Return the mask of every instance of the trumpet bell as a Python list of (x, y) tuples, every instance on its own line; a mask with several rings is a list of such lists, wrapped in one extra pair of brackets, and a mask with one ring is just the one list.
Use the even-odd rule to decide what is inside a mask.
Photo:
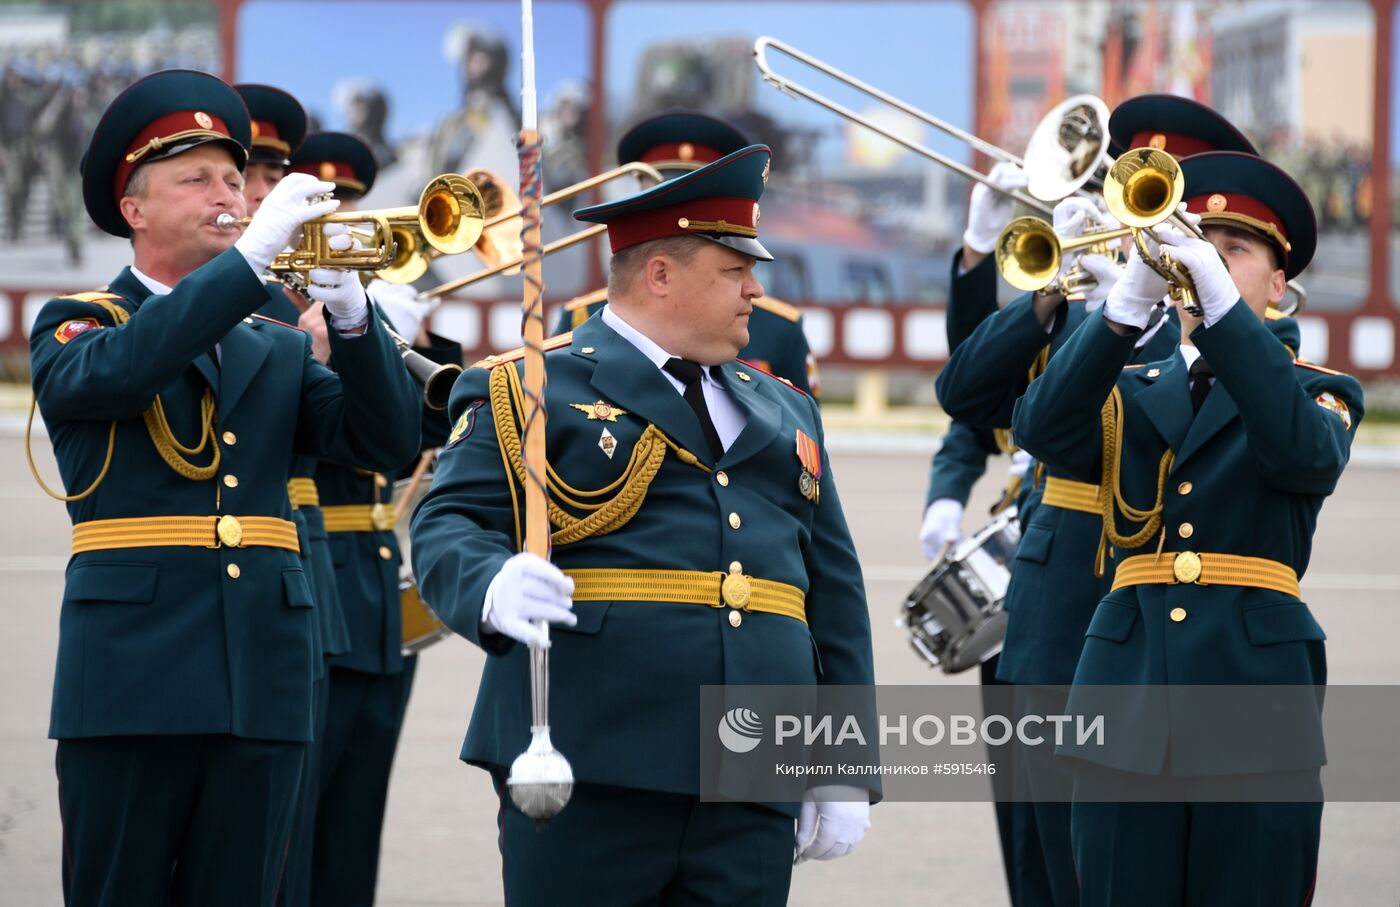
[(460, 174), (446, 173), (436, 177), (427, 184), (420, 197), (418, 209), (418, 226), (427, 243), (444, 254), (456, 254), (472, 248), (481, 235), (487, 218), (485, 201), (482, 194), (472, 182)]
[(431, 258), (427, 244), (420, 230), (415, 227), (396, 225), (391, 228), (391, 234), (393, 241), (393, 255), (388, 266), (376, 272), (375, 276), (390, 283), (403, 284), (413, 283), (425, 274), (431, 264)]
[(1000, 234), (995, 249), (995, 262), (999, 272), (1013, 286), (1023, 291), (1033, 291), (1045, 287), (1059, 272), (1062, 254), (1060, 242), (1052, 227), (1043, 220), (1032, 216), (1014, 218)]
[[(474, 245), (473, 250), (486, 267), (495, 267), (522, 257), (523, 243), (521, 236), (522, 221), (519, 215), (492, 223), (502, 212), (520, 212), (521, 206), (517, 193), (507, 184), (492, 172), (478, 167), (465, 175), (480, 191), (485, 201), (487, 224), (480, 237)], [(516, 274), (520, 268), (503, 270), (503, 274)]]
[(1185, 184), (1181, 169), (1175, 158), (1166, 152), (1150, 148), (1138, 148), (1126, 152), (1113, 163), (1105, 179), (1103, 195), (1110, 212), (1125, 227), (1144, 228), (1152, 226), (1172, 216), (1184, 196)]
[(1024, 166), (1028, 179), (1027, 192), (1042, 201), (1055, 202), (1074, 194), (1110, 163), (1108, 122), (1110, 113), (1104, 101), (1093, 95), (1084, 94), (1070, 97), (1049, 111), (1033, 132), (1024, 153)]

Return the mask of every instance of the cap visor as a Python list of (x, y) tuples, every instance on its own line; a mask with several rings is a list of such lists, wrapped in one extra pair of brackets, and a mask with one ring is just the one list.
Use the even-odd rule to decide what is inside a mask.
[(764, 261), (773, 261), (773, 257), (757, 239), (731, 235), (717, 235), (697, 233), (696, 236), (727, 247), (742, 254)]

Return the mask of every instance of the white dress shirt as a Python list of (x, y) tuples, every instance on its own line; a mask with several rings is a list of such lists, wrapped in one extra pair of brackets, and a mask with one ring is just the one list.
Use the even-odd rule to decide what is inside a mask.
[[(707, 407), (723, 447), (727, 451), (746, 425), (747, 416), (730, 395), (726, 388), (714, 378), (710, 366), (702, 370), (702, 389)], [(663, 376), (682, 396), (686, 385), (662, 368), (670, 358), (679, 358), (665, 350), (653, 340), (630, 325), (607, 304), (602, 311), (602, 320), (619, 335), (635, 347), (656, 366)]]
[[(1195, 361), (1202, 356), (1201, 352), (1194, 344), (1179, 344), (1179, 350), (1181, 355), (1185, 362), (1188, 374)], [(1213, 375), (1207, 379), (1213, 388), (1216, 380)]]

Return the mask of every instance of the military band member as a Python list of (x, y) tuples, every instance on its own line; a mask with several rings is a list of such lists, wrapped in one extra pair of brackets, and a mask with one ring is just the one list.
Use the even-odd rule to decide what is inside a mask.
[(256, 214), (258, 206), (285, 174), (293, 152), (299, 148), (307, 133), (307, 116), (300, 102), (282, 89), (258, 84), (239, 84), (235, 86), (248, 109), (251, 123), (251, 145), (245, 173), (244, 194), (250, 215)]
[(293, 455), (303, 453), (397, 468), (417, 450), (416, 392), (350, 274), (313, 270), (313, 294), (326, 300), (329, 341), (344, 366), (339, 377), (312, 361), (304, 333), (252, 315), (269, 298), (260, 275), (306, 221), (334, 210), (335, 202), (313, 201), (330, 186), (310, 177), (282, 180), (244, 231), (220, 226), (219, 216), (243, 217), (242, 172), (251, 131), (246, 108), (233, 88), (207, 73), (163, 71), (135, 83), (112, 102), (93, 133), (81, 173), (86, 210), (102, 230), (132, 240), (133, 262), (104, 290), (49, 301), (31, 330), (32, 383), (63, 477), (74, 534), (62, 608), (50, 734), (57, 744), (66, 900), (81, 905), (184, 904), (271, 905), (280, 873), (312, 719), (314, 612), (285, 486)]
[[(1135, 252), (1100, 313), (1093, 315), (1016, 406), (1015, 435), (1038, 457), (1081, 482), (1110, 483), (1122, 496), (1104, 530), (1117, 549), (1114, 581), (1090, 620), (1073, 682), (1081, 684), (1325, 684), (1324, 634), (1298, 595), (1298, 580), (1307, 565), (1318, 512), (1346, 464), (1363, 403), (1356, 380), (1297, 360), (1266, 328), (1266, 311), (1284, 298), (1285, 283), (1306, 268), (1317, 242), (1313, 211), (1304, 193), (1281, 171), (1253, 155), (1216, 151), (1183, 160), (1189, 209), (1199, 214), (1206, 241), (1165, 226), (1154, 232), (1196, 283), (1203, 319), (1182, 312), (1179, 351), (1133, 368), (1135, 340), (1167, 285)], [(1073, 843), (1083, 905), (1307, 905), (1314, 883), (1322, 803), (1088, 802), (1081, 797), (1084, 765), (1099, 764), (1141, 781), (1294, 772), (1314, 788), (1322, 756), (1320, 716), (1304, 717), (1288, 733), (1297, 745), (1285, 753), (1226, 753), (1200, 739), (1182, 738), (1159, 712), (1154, 723), (1123, 728), (1099, 750), (1071, 749), (1080, 760), (1073, 811)], [(1101, 458), (1104, 429), (1123, 440)], [(1125, 516), (1126, 505), (1148, 508)]]
[[(374, 903), (382, 828), (390, 775), (417, 659), (402, 656), (398, 576), (400, 557), (392, 519), (392, 478), (397, 472), (323, 461), (316, 465), (314, 479), (329, 543), (339, 597), (349, 631), (349, 650), (330, 657), (326, 729), (321, 747), (320, 788), (312, 843), (310, 904), (339, 907)], [(319, 132), (309, 135), (292, 159), (290, 172), (312, 174), (333, 183), (335, 196), (348, 211), (372, 188), (379, 169), (369, 145), (349, 133)], [(421, 393), (412, 406), (415, 421), (421, 422)], [(303, 321), (315, 318), (314, 308), (303, 315)]]
[[(869, 791), (813, 789), (802, 806), (699, 801), (698, 691), (701, 684), (869, 684), (872, 677), (869, 623), (861, 575), (825, 454), (818, 406), (809, 396), (733, 358), (748, 343), (747, 316), (763, 289), (751, 275), (755, 262), (770, 257), (757, 238), (758, 204), (769, 156), (765, 146), (751, 146), (646, 192), (575, 213), (580, 220), (607, 224), (613, 254), (608, 305), (574, 332), (551, 341), (547, 359), (554, 562), (521, 552), (521, 465), (514, 446), (520, 414), (510, 402), (521, 372), (519, 353), (481, 361), (458, 380), (450, 408), (454, 426), (431, 491), (413, 519), (414, 567), (425, 595), (449, 626), (487, 651), (488, 659), (462, 759), (490, 770), (502, 802), (500, 822), (506, 903), (513, 905), (673, 902), (766, 905), (785, 903), (794, 859), (830, 859), (852, 850), (868, 826)], [(534, 618), (555, 623), (551, 652), (553, 740), (570, 757), (577, 782), (568, 806), (540, 834), (503, 791), (507, 768), (531, 739), (526, 645), (539, 639)], [(755, 594), (746, 605), (720, 591), (723, 576), (746, 575)], [(657, 589), (647, 571), (667, 571), (673, 589)]]
[[(1092, 610), (1084, 602), (1097, 601), (1113, 578), (1109, 547), (1102, 544), (1098, 487), (1079, 482), (1051, 466), (1036, 465), (1022, 511), (1023, 537), (1016, 555), (1006, 599), (1008, 631), (997, 669), (1002, 681), (1017, 684), (1018, 710), (1056, 714), (1063, 709), (1063, 689), (1072, 679)], [(986, 322), (962, 348), (958, 348), (939, 382), (940, 399), (950, 411), (986, 427), (1008, 425), (1012, 405), (1079, 324), (1108, 297), (1122, 270), (1106, 256), (1086, 252), (1066, 255), (1060, 272), (1065, 275), (1077, 260), (1097, 281), (1081, 301), (1066, 303), (1060, 295), (1026, 295)], [(1014, 804), (1016, 826), (1039, 839), (1040, 866), (1023, 866), (1023, 900), (1013, 890), (1013, 903), (1071, 905), (1078, 901), (1070, 834), (1070, 810), (1063, 798), (1070, 782), (1068, 763), (1039, 748), (1021, 747), (1012, 758), (1026, 801)], [(1116, 107), (1109, 121), (1110, 147), (1117, 153), (1136, 147), (1155, 147), (1178, 156), (1218, 147), (1253, 153), (1253, 146), (1219, 114), (1196, 101), (1172, 96), (1146, 95), (1130, 99)], [(1089, 227), (1112, 228), (1118, 225), (1096, 202), (1072, 197), (1055, 206), (1055, 231), (1062, 239), (1082, 234)], [(1134, 361), (1158, 360), (1174, 349), (1179, 331), (1175, 313), (1159, 305), (1147, 330), (1138, 337)], [(1270, 322), (1285, 343), (1298, 344), (1295, 321)]]
[[(636, 161), (649, 164), (669, 178), (688, 173), (749, 145), (749, 139), (731, 124), (697, 111), (674, 109), (651, 116), (628, 129), (619, 140), (616, 153), (619, 165)], [(821, 396), (818, 366), (803, 329), (800, 311), (794, 306), (773, 298), (754, 298), (747, 344), (737, 358), (793, 383), (798, 388), (817, 397)], [(586, 298), (566, 304), (555, 333), (577, 329), (587, 318), (601, 310), (606, 301)]]

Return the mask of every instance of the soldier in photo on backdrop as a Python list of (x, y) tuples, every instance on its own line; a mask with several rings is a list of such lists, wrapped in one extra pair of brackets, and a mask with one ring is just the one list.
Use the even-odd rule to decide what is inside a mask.
[[(425, 596), (449, 626), (487, 652), (487, 662), (461, 758), (489, 770), (502, 804), (498, 819), (507, 905), (634, 903), (784, 904), (794, 860), (829, 859), (849, 852), (863, 836), (874, 791), (819, 785), (798, 805), (699, 800), (698, 692), (701, 684), (871, 684), (873, 680), (869, 622), (861, 575), (825, 453), (819, 410), (810, 396), (733, 358), (748, 342), (750, 303), (763, 293), (751, 270), (769, 255), (758, 240), (758, 206), (769, 156), (765, 146), (751, 146), (640, 194), (577, 212), (579, 220), (606, 224), (613, 253), (608, 306), (572, 333), (547, 343), (553, 562), (522, 552), (519, 384), (521, 352), (477, 362), (455, 385), (450, 411), (454, 426), (431, 490), (412, 521), (414, 567)], [(537, 619), (551, 622), (551, 720), (554, 741), (571, 761), (576, 780), (571, 800), (541, 833), (505, 792), (506, 770), (531, 739), (527, 644), (540, 643)], [(720, 590), (725, 575), (753, 589), (748, 602)]]
[(50, 733), (57, 745), (65, 898), (74, 905), (271, 905), (280, 876), (313, 719), (315, 614), (287, 494), (287, 476), (297, 452), (397, 469), (417, 450), (416, 392), (353, 276), (341, 271), (313, 271), (311, 293), (325, 301), (328, 340), (343, 368), (338, 376), (313, 361), (304, 333), (252, 314), (270, 298), (261, 275), (307, 220), (334, 211), (336, 203), (318, 199), (331, 186), (307, 175), (281, 181), (242, 232), (219, 221), (243, 217), (242, 172), (250, 139), (249, 113), (234, 88), (203, 72), (164, 71), (136, 82), (113, 101), (93, 132), (81, 169), (87, 213), (103, 231), (132, 240), (133, 262), (103, 290), (50, 300), (40, 311), (31, 332), (32, 384), (56, 454), (75, 531), (62, 605)]

